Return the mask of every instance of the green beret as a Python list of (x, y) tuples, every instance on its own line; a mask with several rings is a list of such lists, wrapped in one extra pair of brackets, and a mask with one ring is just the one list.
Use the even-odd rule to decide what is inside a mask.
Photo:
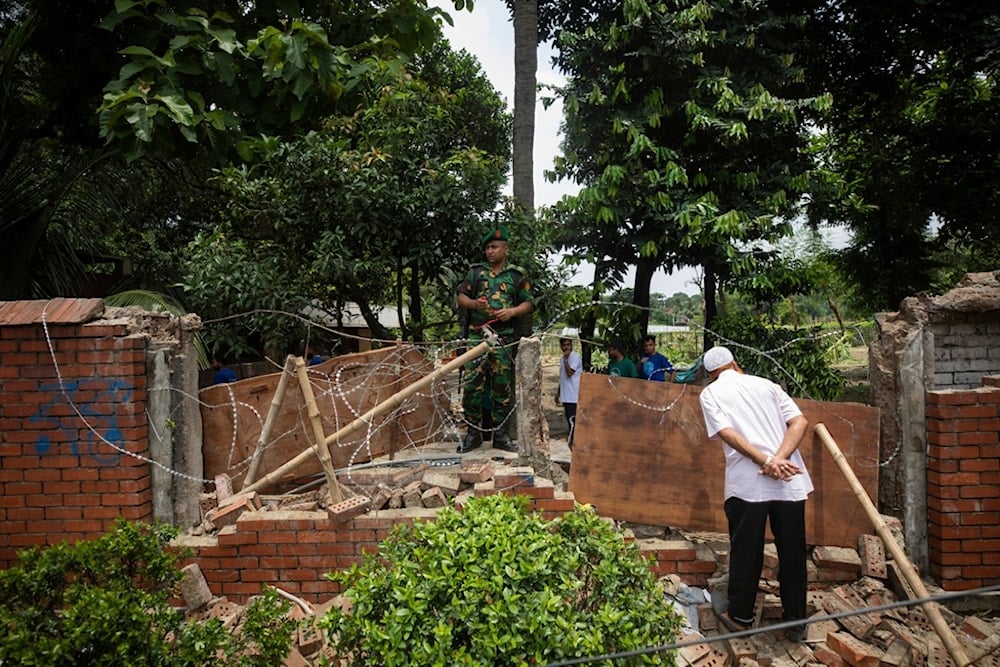
[(507, 242), (509, 237), (507, 230), (503, 225), (497, 224), (495, 228), (488, 233), (483, 237), (481, 245), (484, 250), (486, 246), (490, 241), (497, 240)]

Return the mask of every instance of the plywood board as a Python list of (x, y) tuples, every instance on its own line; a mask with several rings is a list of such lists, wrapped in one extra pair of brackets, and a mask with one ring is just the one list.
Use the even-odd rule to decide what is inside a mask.
[[(699, 402), (700, 385), (661, 383), (591, 374), (582, 375), (569, 485), (578, 502), (593, 503), (601, 514), (625, 521), (700, 531), (728, 532), (723, 508), (724, 465), (722, 440), (708, 440)], [(807, 538), (811, 544), (856, 547), (858, 535), (871, 532), (871, 525), (834, 462), (825, 451), (812, 427), (821, 422), (827, 426), (871, 499), (878, 498), (878, 409), (861, 404), (796, 400), (811, 425), (800, 449), (816, 488), (806, 505)]]
[[(326, 436), (336, 433), (357, 418), (432, 371), (432, 364), (413, 346), (398, 346), (367, 352), (339, 356), (307, 368)], [(238, 490), (241, 486), (281, 376), (279, 372), (203, 389), (199, 395), (203, 425), (203, 452), (206, 478), (224, 473), (229, 474)], [(370, 422), (330, 447), (333, 464), (339, 469), (397, 451), (406, 446), (422, 444), (440, 428), (442, 415), (448, 411), (444, 391), (431, 388), (408, 399), (396, 409)], [(297, 377), (291, 377), (256, 478), (260, 479), (312, 445), (312, 429)], [(302, 479), (322, 471), (318, 459), (310, 458), (289, 475), (289, 479)]]

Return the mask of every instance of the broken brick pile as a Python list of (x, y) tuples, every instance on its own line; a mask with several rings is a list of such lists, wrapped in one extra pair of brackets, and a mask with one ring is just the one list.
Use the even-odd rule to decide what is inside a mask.
[[(767, 630), (768, 624), (780, 623), (781, 611), (775, 579), (776, 557), (772, 544), (768, 546), (755, 626), (761, 631), (750, 636), (724, 638), (709, 603), (697, 606), (699, 632), (689, 630), (678, 636), (677, 665), (699, 667), (721, 667), (732, 664), (741, 667), (800, 667), (814, 665), (865, 667), (915, 667), (919, 665), (945, 666), (954, 664), (944, 646), (919, 607), (901, 607), (878, 612), (864, 610), (889, 604), (906, 596), (908, 588), (892, 561), (880, 560), (872, 542), (875, 536), (862, 536), (870, 557), (861, 559), (856, 551), (837, 547), (815, 547), (809, 569), (813, 587), (819, 584), (816, 579), (852, 578), (852, 582), (809, 591), (808, 604), (811, 616), (803, 642), (789, 642), (780, 631)], [(294, 602), (289, 615), (300, 623), (284, 666), (299, 667), (338, 663), (317, 623), (334, 604), (343, 607), (350, 603), (338, 594), (315, 606), (278, 588), (279, 594)], [(941, 605), (939, 609), (972, 664), (983, 667), (1000, 666), (1000, 620), (958, 614)], [(231, 632), (240, 633), (245, 608), (224, 597), (214, 597), (197, 563), (186, 565), (181, 588), (189, 620), (216, 618)], [(665, 591), (670, 595), (682, 580), (677, 574), (663, 578)], [(834, 620), (826, 617), (850, 611), (862, 612)], [(712, 582), (720, 586), (725, 574)]]
[[(837, 547), (814, 546), (809, 564), (810, 589), (807, 600), (809, 620), (803, 642), (787, 641), (782, 630), (768, 630), (766, 626), (780, 624), (782, 613), (777, 580), (777, 555), (772, 543), (765, 550), (765, 565), (758, 597), (756, 623), (757, 633), (720, 642), (699, 644), (683, 649), (678, 664), (705, 667), (727, 664), (720, 656), (741, 667), (800, 667), (806, 665), (826, 665), (830, 667), (915, 667), (919, 665), (954, 666), (952, 658), (919, 605), (903, 606), (878, 612), (868, 610), (917, 597), (894, 561), (886, 560), (881, 540), (873, 535), (862, 535), (857, 550)], [(938, 603), (938, 608), (967, 657), (978, 667), (1000, 667), (1000, 620), (979, 615), (961, 615)], [(698, 606), (699, 629), (706, 639), (725, 634), (709, 602)], [(713, 580), (713, 587), (724, 590), (724, 576)], [(893, 532), (899, 541), (900, 527), (897, 523)], [(838, 578), (850, 580), (844, 583), (833, 583)]]
[[(550, 520), (575, 507), (574, 494), (558, 490), (551, 480), (536, 476), (533, 468), (465, 458), (460, 467), (436, 468), (426, 464), (358, 470), (340, 480), (346, 499), (337, 503), (327, 503), (327, 489), (281, 497), (233, 493), (225, 476), (217, 479), (216, 492), (203, 497), (204, 535), (187, 535), (178, 542), (197, 549), (191, 565), (198, 565), (202, 582), (222, 596), (200, 601), (203, 612), (232, 616), (226, 621), (236, 627), (241, 607), (268, 583), (299, 602), (297, 614), (314, 605), (317, 619), (331, 604), (342, 604), (336, 586), (322, 575), (360, 561), (363, 554), (375, 552), (396, 523), (433, 519), (442, 506), (475, 495), (518, 493), (531, 497), (532, 508)], [(780, 623), (781, 609), (776, 578), (778, 562), (773, 544), (767, 545), (755, 626), (761, 632), (750, 637), (716, 640), (723, 632), (708, 602), (697, 607), (698, 629), (678, 638), (695, 642), (678, 650), (678, 664), (706, 667), (729, 665), (785, 667), (810, 665), (892, 667), (951, 664), (950, 657), (918, 606), (829, 620), (821, 617), (851, 610), (860, 610), (914, 597), (893, 561), (887, 560), (880, 538), (863, 534), (856, 549), (814, 546), (808, 566), (810, 621), (804, 641), (792, 644), (766, 626)], [(724, 591), (729, 549), (724, 534), (680, 534), (665, 528), (625, 525), (623, 532), (651, 557), (651, 569), (670, 586), (670, 581)], [(985, 667), (1000, 667), (1000, 621), (956, 614), (939, 607), (970, 659)], [(287, 665), (308, 665), (322, 653), (323, 639), (314, 631), (305, 631)], [(902, 542), (902, 529), (897, 519), (883, 517), (898, 541)]]

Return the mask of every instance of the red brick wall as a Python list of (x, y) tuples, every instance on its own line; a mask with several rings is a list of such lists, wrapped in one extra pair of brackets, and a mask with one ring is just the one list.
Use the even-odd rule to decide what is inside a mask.
[[(47, 333), (39, 323), (0, 327), (0, 569), (10, 566), (21, 548), (97, 537), (107, 531), (118, 517), (133, 521), (152, 521), (152, 497), (146, 405), (146, 336), (129, 334), (125, 325), (105, 322), (90, 324), (51, 324)], [(927, 401), (929, 540), (932, 576), (950, 591), (1000, 582), (1000, 377), (985, 378), (986, 389), (929, 392)], [(365, 551), (374, 551), (396, 521), (414, 519), (382, 511), (337, 524), (323, 514), (298, 513), (290, 526), (282, 513), (256, 513), (199, 548), (198, 558), (216, 594), (242, 599), (259, 591), (261, 581), (270, 581), (313, 599), (324, 599), (334, 588), (322, 576), (325, 572), (357, 561)], [(703, 585), (714, 570), (714, 562), (702, 557), (691, 544), (670, 541), (649, 547), (657, 575), (676, 573), (691, 585)], [(572, 507), (572, 501), (532, 482), (518, 489), (534, 497), (535, 507), (551, 518)]]
[(0, 327), (0, 484), (0, 568), (13, 564), (17, 551), (28, 547), (97, 537), (107, 531), (118, 517), (136, 521), (150, 521), (152, 516), (150, 467), (145, 461), (123, 453), (101, 440), (140, 456), (147, 456), (149, 443), (145, 410), (146, 402), (145, 337), (128, 336), (124, 325), (103, 323), (76, 325), (49, 325), (47, 334), (41, 324)]
[(995, 377), (984, 379), (984, 388), (965, 390), (928, 391), (926, 402), (927, 456), (928, 545), (931, 575), (946, 590), (963, 590), (1000, 583), (1000, 391)]

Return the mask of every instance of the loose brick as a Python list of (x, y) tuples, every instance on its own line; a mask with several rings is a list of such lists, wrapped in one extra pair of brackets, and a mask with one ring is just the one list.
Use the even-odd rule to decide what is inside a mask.
[[(860, 597), (854, 589), (848, 586), (842, 586), (830, 591), (830, 595), (824, 599), (824, 609), (830, 614), (861, 610), (867, 607), (866, 601)], [(859, 640), (865, 640), (874, 628), (880, 624), (881, 616), (875, 613), (860, 613), (837, 619), (838, 623), (846, 629)]]
[(372, 499), (371, 504), (371, 510), (379, 510), (385, 508), (389, 503), (393, 493), (387, 489), (380, 489)]
[(842, 570), (847, 572), (856, 577), (861, 569), (861, 559), (856, 551), (848, 548), (832, 546), (818, 546), (813, 549), (812, 557), (815, 563), (820, 567)]
[(896, 638), (890, 644), (880, 657), (880, 667), (911, 667), (913, 660), (913, 654), (912, 647), (903, 640)]
[(981, 640), (986, 639), (992, 636), (998, 636), (1000, 633), (995, 629), (986, 621), (974, 616), (964, 618), (961, 628), (962, 632), (975, 639)]
[(474, 484), (486, 481), (492, 478), (494, 474), (494, 466), (489, 462), (476, 461), (472, 459), (464, 459), (461, 470), (459, 474), (461, 481), (470, 484)]
[(422, 498), (421, 482), (418, 480), (410, 483), (403, 490), (403, 504), (405, 508), (423, 507)]
[(411, 467), (396, 472), (392, 477), (392, 486), (405, 487), (409, 485), (414, 481), (421, 480), (426, 471), (430, 468), (429, 464), (425, 461)]
[[(689, 665), (693, 665), (705, 657), (710, 653), (710, 646), (706, 643), (703, 642), (682, 647), (678, 649), (678, 655), (682, 664)], [(679, 642), (683, 643), (698, 638), (698, 635), (692, 634), (685, 634), (679, 638)]]
[(426, 490), (421, 496), (421, 502), (424, 507), (431, 508), (437, 508), (444, 507), (447, 503), (447, 499), (442, 489), (438, 487), (433, 487)]
[(221, 528), (235, 523), (240, 516), (246, 512), (259, 509), (259, 497), (254, 493), (247, 494), (239, 494), (230, 498), (228, 504), (210, 511), (206, 517), (216, 528)]
[(370, 499), (360, 496), (355, 496), (332, 505), (327, 508), (327, 513), (330, 519), (341, 524), (367, 511), (371, 503)]
[(200, 495), (199, 502), (201, 511), (201, 515), (203, 518), (207, 516), (209, 512), (218, 507), (215, 491), (210, 493), (203, 493)]
[(223, 473), (218, 475), (214, 478), (216, 497), (220, 505), (225, 503), (234, 493), (231, 477), (227, 474)]
[(180, 591), (188, 610), (198, 610), (207, 605), (213, 598), (212, 593), (198, 563), (192, 563), (182, 567), (182, 578), (180, 582)]
[(878, 536), (872, 535), (860, 535), (858, 549), (861, 562), (861, 572), (864, 576), (868, 576), (885, 579), (887, 575), (884, 543)]
[(845, 663), (843, 658), (825, 644), (814, 647), (813, 652), (814, 658), (828, 667), (844, 667)]
[(743, 658), (747, 658), (757, 660), (757, 650), (752, 642), (747, 637), (740, 637), (738, 638), (732, 638), (727, 641), (729, 652), (735, 662)]
[(291, 647), (288, 655), (284, 658), (282, 663), (283, 667), (309, 667), (310, 663), (304, 658), (298, 648), (293, 646)]
[(438, 488), (444, 493), (450, 495), (455, 495), (460, 490), (462, 482), (458, 474), (445, 472), (431, 469), (425, 472), (422, 478), (422, 485), (427, 489), (434, 487)]
[(881, 653), (869, 645), (847, 633), (839, 632), (828, 635), (827, 642), (829, 648), (841, 656), (846, 663), (852, 667), (879, 667)]

